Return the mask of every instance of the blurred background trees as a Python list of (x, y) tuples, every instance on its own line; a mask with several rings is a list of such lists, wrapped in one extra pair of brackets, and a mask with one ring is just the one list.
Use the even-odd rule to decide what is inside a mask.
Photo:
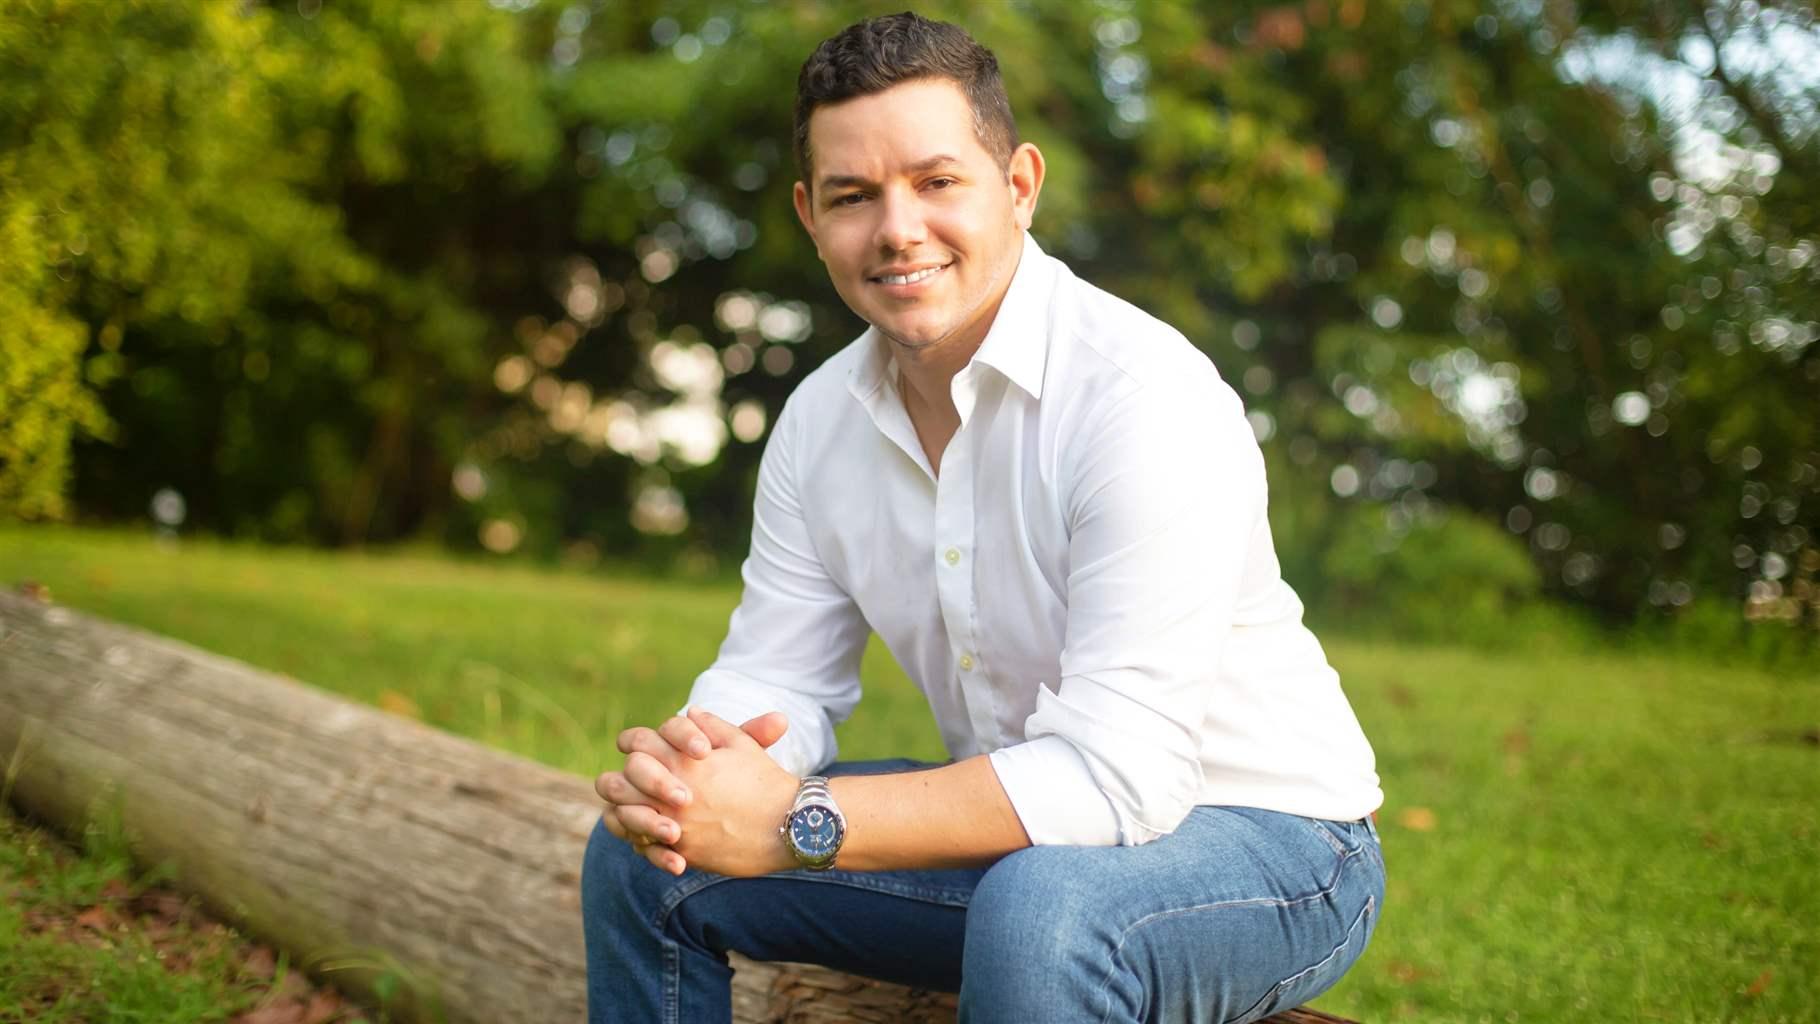
[[(0, 17), (0, 512), (20, 517), (144, 521), (256, 539), (341, 545), (409, 539), (540, 555), (727, 568), (743, 553), (752, 479), (768, 422), (796, 380), (863, 328), (839, 301), (790, 211), (789, 119), (796, 68), (818, 41), (879, 5), (672, 0), (464, 4), (369, 0), (176, 4), (23, 0)], [(1175, 323), (1244, 395), (1270, 463), (1279, 547), (1290, 579), (1329, 618), (1426, 632), (1494, 631), (1550, 595), (1617, 622), (1705, 619), (1722, 632), (1767, 619), (1810, 639), (1820, 627), (1820, 108), (1820, 42), (1810, 4), (1412, 0), (1207, 4), (1156, 2), (919, 4), (919, 13), (959, 21), (999, 55), (1022, 130), (1051, 164), (1034, 234), (1081, 275)]]

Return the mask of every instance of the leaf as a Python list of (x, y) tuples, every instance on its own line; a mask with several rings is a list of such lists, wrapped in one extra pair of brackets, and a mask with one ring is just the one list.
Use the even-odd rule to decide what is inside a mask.
[(310, 998), (304, 1012), (302, 1024), (329, 1024), (344, 1008), (343, 1000), (336, 992), (318, 989)]
[(421, 719), (421, 712), (416, 702), (406, 695), (395, 691), (388, 690), (381, 693), (377, 703), (380, 708), (391, 713), (414, 719)]
[(1766, 969), (1747, 987), (1744, 994), (1748, 998), (1756, 998), (1761, 996), (1766, 990), (1773, 979), (1774, 970)]
[(273, 977), (276, 967), (274, 954), (271, 948), (267, 946), (261, 945), (256, 947), (246, 957), (243, 963), (243, 967), (246, 972), (258, 978), (269, 979)]
[(305, 1008), (301, 1002), (296, 1000), (285, 1000), (248, 1011), (233, 1018), (232, 1024), (305, 1024)]
[(1525, 728), (1518, 726), (1507, 732), (1502, 739), (1502, 747), (1505, 753), (1511, 755), (1521, 755), (1527, 753), (1531, 744), (1531, 737)]
[(1398, 812), (1397, 821), (1400, 826), (1411, 831), (1422, 832), (1432, 832), (1438, 823), (1434, 811), (1426, 807), (1413, 806), (1404, 808)]

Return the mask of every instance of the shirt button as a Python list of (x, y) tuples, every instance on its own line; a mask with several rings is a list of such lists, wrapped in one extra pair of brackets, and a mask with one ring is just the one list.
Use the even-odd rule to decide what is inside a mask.
[(961, 557), (958, 549), (950, 547), (944, 554), (944, 558), (948, 565), (952, 566), (957, 565)]
[(974, 661), (971, 655), (963, 654), (959, 660), (959, 666), (962, 671), (971, 671), (974, 665)]

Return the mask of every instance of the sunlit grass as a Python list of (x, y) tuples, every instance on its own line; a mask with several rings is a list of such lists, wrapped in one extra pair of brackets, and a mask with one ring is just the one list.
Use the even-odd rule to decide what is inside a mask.
[[(0, 530), (0, 584), (34, 578), (50, 587), (53, 600), (183, 640), (577, 773), (593, 774), (619, 762), (613, 738), (624, 725), (659, 721), (682, 704), (693, 678), (712, 660), (738, 597), (737, 584), (670, 582), (465, 562), (428, 555), (342, 555), (186, 541), (172, 547), (138, 536), (101, 531)], [(865, 712), (841, 730), (843, 756), (893, 749), (901, 756), (940, 758), (942, 749), (928, 708), (876, 641), (864, 661)]]
[[(1555, 649), (1518, 656), (1346, 640), (1328, 646), (1376, 749), (1390, 802), (1380, 814), (1392, 879), (1382, 929), (1360, 967), (1319, 1005), (1366, 1020), (1807, 1020), (1820, 1002), (1820, 892), (1810, 879), (1820, 835), (1820, 680), (1625, 655), (1574, 655)], [(652, 722), (673, 711), (721, 641), (736, 587), (490, 565), (426, 555), (335, 555), (191, 542), (168, 548), (125, 533), (0, 529), (0, 584), (36, 578), (62, 603), (159, 631), (588, 776), (619, 761), (611, 738), (625, 723)], [(844, 756), (942, 756), (923, 701), (875, 642), (863, 671), (868, 696), (841, 734)]]

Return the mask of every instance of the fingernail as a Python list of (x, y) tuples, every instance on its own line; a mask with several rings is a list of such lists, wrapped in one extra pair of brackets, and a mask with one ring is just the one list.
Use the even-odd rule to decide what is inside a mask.
[(707, 755), (710, 749), (709, 744), (704, 739), (697, 739), (690, 742), (689, 747), (690, 751), (694, 756), (701, 757)]
[(679, 805), (686, 803), (688, 799), (688, 794), (687, 790), (679, 787), (673, 790), (671, 794), (672, 802)]

